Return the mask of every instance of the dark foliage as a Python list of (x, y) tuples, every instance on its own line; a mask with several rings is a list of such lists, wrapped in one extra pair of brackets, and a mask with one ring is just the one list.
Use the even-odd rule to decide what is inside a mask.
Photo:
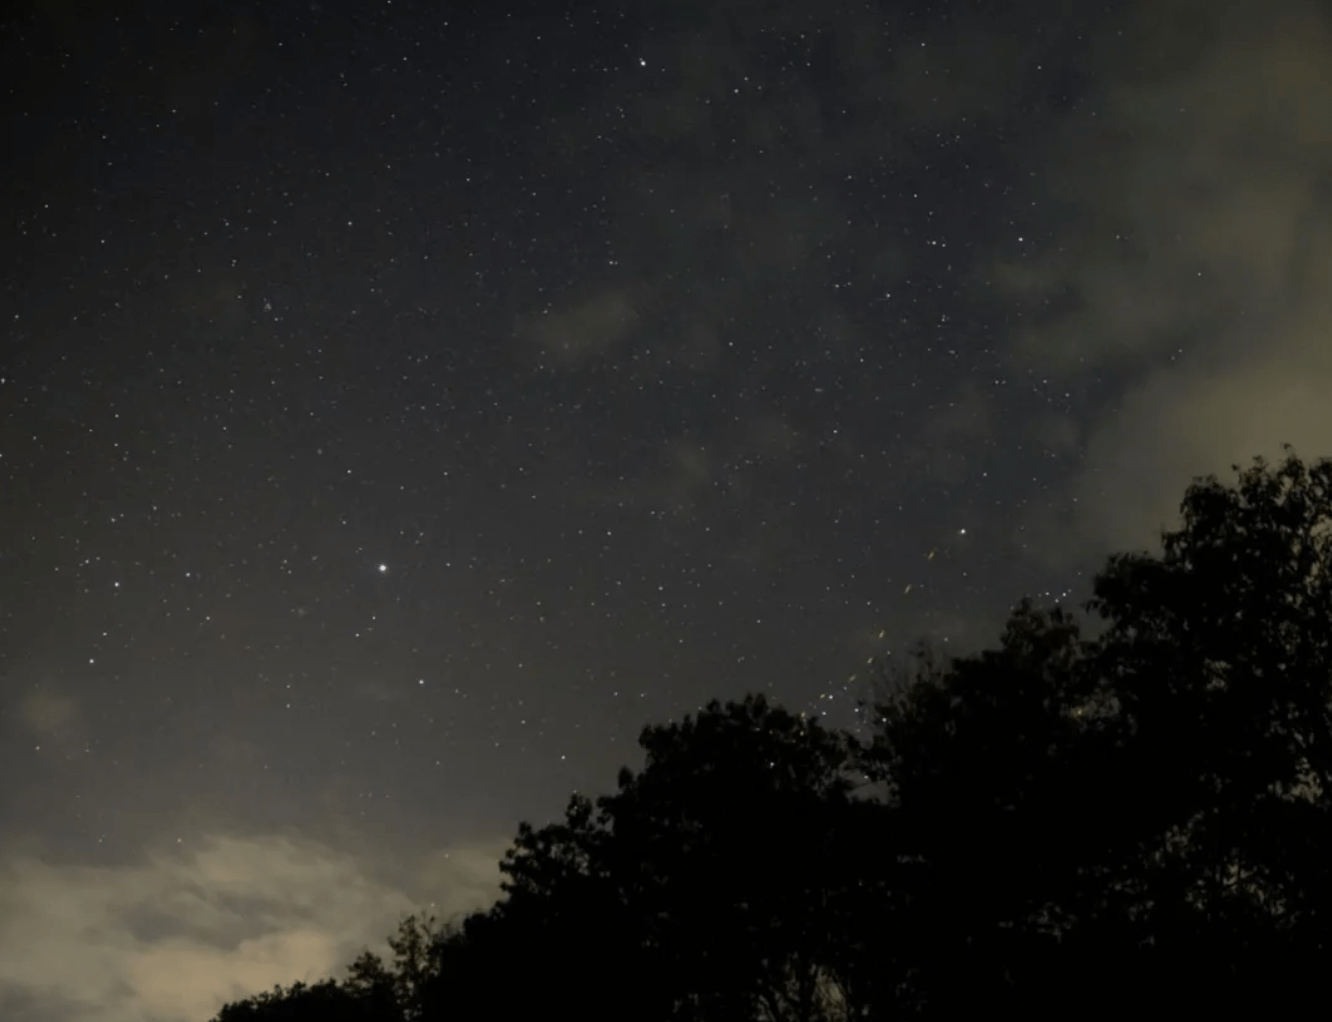
[(873, 740), (864, 744), (754, 697), (643, 731), (644, 769), (622, 772), (613, 795), (571, 799), (562, 821), (540, 828), (523, 825), (503, 864), (505, 891), (496, 906), (446, 930), (409, 918), (392, 941), (392, 964), (366, 953), (343, 982), (280, 990), (225, 1007), (216, 1022), (538, 1019), (816, 1022), (837, 1019), (950, 1019), (997, 1013), (1035, 1018), (1121, 1018), (1128, 1010), (1290, 1014), (1315, 1001), (1332, 925), (1332, 462), (1306, 466), (1292, 455), (1275, 470), (1259, 460), (1229, 488), (1208, 477), (1187, 490), (1181, 528), (1163, 536), (1163, 553), (1114, 556), (1097, 579), (1088, 605), (1106, 627), (1088, 640), (1071, 614), (1019, 604), (996, 649), (940, 662), (923, 656), (878, 707)]
[(385, 1006), (366, 1000), (332, 980), (326, 980), (313, 986), (297, 983), (288, 988), (278, 987), (271, 991), (243, 1001), (225, 1006), (216, 1018), (217, 1022), (288, 1022), (292, 1020), (319, 1020), (323, 1022), (374, 1022), (395, 1016), (382, 1010)]

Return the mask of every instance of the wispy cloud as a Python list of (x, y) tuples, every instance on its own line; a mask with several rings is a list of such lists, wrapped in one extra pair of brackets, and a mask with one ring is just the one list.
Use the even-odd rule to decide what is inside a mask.
[(539, 344), (544, 353), (557, 365), (578, 366), (588, 359), (607, 352), (628, 336), (638, 320), (638, 314), (629, 295), (623, 291), (610, 289), (579, 299), (566, 308), (533, 314), (523, 321), (522, 331)]

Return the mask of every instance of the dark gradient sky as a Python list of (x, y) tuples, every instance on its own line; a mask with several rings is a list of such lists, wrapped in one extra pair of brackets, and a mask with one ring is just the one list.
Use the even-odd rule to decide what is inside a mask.
[(5, 148), (0, 308), (0, 1014), (14, 1022), (203, 1021), (224, 997), (328, 973), (422, 902), (446, 915), (484, 902), (516, 822), (559, 814), (570, 790), (607, 790), (642, 726), (754, 690), (845, 724), (873, 665), (925, 635), (961, 652), (992, 641), (1017, 597), (1086, 598), (1089, 575), (1112, 550), (1151, 545), (1191, 478), (1291, 442), (1309, 458), (1332, 451), (1332, 28), (1320, 5), (1170, 2), (895, 5), (824, 0), (447, 5), (285, 1), (269, 4), (118, 4), (119, 15), (46, 1), (5, 23), (0, 39)]

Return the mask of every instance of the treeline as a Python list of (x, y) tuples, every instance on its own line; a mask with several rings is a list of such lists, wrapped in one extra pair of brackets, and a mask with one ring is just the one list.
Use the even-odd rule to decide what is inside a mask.
[(615, 793), (595, 800), (573, 796), (562, 821), (539, 829), (523, 824), (503, 864), (504, 894), (495, 906), (443, 928), (410, 918), (391, 941), (391, 962), (365, 953), (343, 980), (277, 990), (224, 1008), (216, 1022), (368, 1022), (580, 1019), (584, 1022), (808, 1022), (845, 1019), (1122, 1018), (1135, 1011), (1288, 1017), (1317, 1009), (1332, 923), (1332, 461), (1306, 466), (1291, 454), (1276, 468), (1258, 459), (1228, 487), (1209, 477), (1188, 488), (1180, 529), (1164, 534), (1161, 553), (1110, 557), (1086, 606), (1104, 625), (1087, 639), (1072, 614), (1019, 604), (996, 648), (962, 659), (918, 657), (874, 709), (871, 737), (859, 740), (752, 697), (643, 731), (644, 769), (621, 772)]

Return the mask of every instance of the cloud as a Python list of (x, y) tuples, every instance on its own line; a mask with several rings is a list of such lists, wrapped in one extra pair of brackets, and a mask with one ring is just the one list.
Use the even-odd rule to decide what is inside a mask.
[(638, 321), (638, 314), (629, 295), (622, 290), (608, 289), (582, 299), (563, 309), (529, 316), (521, 329), (540, 346), (557, 364), (573, 367), (608, 351), (629, 334)]
[(1292, 0), (1271, 4), (1142, 3), (1129, 32), (1108, 37), (1090, 59), (1098, 85), (1054, 135), (1033, 198), (1058, 210), (1063, 225), (1042, 254), (997, 265), (994, 279), (1032, 317), (1011, 345), (1012, 354), (1055, 382), (1118, 392), (1090, 409), (1081, 439), (1086, 457), (1051, 511), (1039, 511), (1023, 527), (1054, 562), (1088, 552), (1154, 546), (1161, 527), (1175, 524), (1182, 491), (1196, 475), (1233, 478), (1229, 468), (1290, 442), (1305, 459), (1332, 454), (1332, 415), (1323, 396), (1332, 391), (1332, 83), (1332, 25), (1324, 7)]
[(0, 865), (0, 1014), (9, 1022), (199, 1022), (212, 1016), (224, 1002), (280, 985), (339, 976), (363, 946), (379, 949), (404, 915), (423, 906), (407, 889), (430, 890), (436, 916), (446, 918), (486, 904), (494, 898), (498, 882), (497, 853), (480, 847), (437, 854), (418, 867), (410, 883), (394, 884), (370, 875), (358, 859), (317, 843), (289, 838), (212, 836), (190, 849), (173, 846), (133, 864), (114, 866), (56, 865), (30, 853), (9, 853)]
[(75, 727), (77, 719), (77, 705), (71, 697), (42, 688), (31, 691), (19, 704), (19, 718), (28, 729), (39, 737)]
[(421, 887), (428, 891), (447, 892), (447, 899), (428, 904), (428, 909), (441, 920), (446, 922), (456, 915), (493, 902), (497, 895), (501, 877), (498, 864), (510, 845), (495, 843), (437, 851), (427, 857), (421, 868)]
[(63, 665), (51, 659), (37, 658), (17, 665), (4, 672), (0, 689), (0, 726), (8, 721), (16, 737), (21, 734), (23, 743), (27, 748), (38, 747), (65, 758), (80, 754), (87, 745), (87, 707), (70, 692)]

